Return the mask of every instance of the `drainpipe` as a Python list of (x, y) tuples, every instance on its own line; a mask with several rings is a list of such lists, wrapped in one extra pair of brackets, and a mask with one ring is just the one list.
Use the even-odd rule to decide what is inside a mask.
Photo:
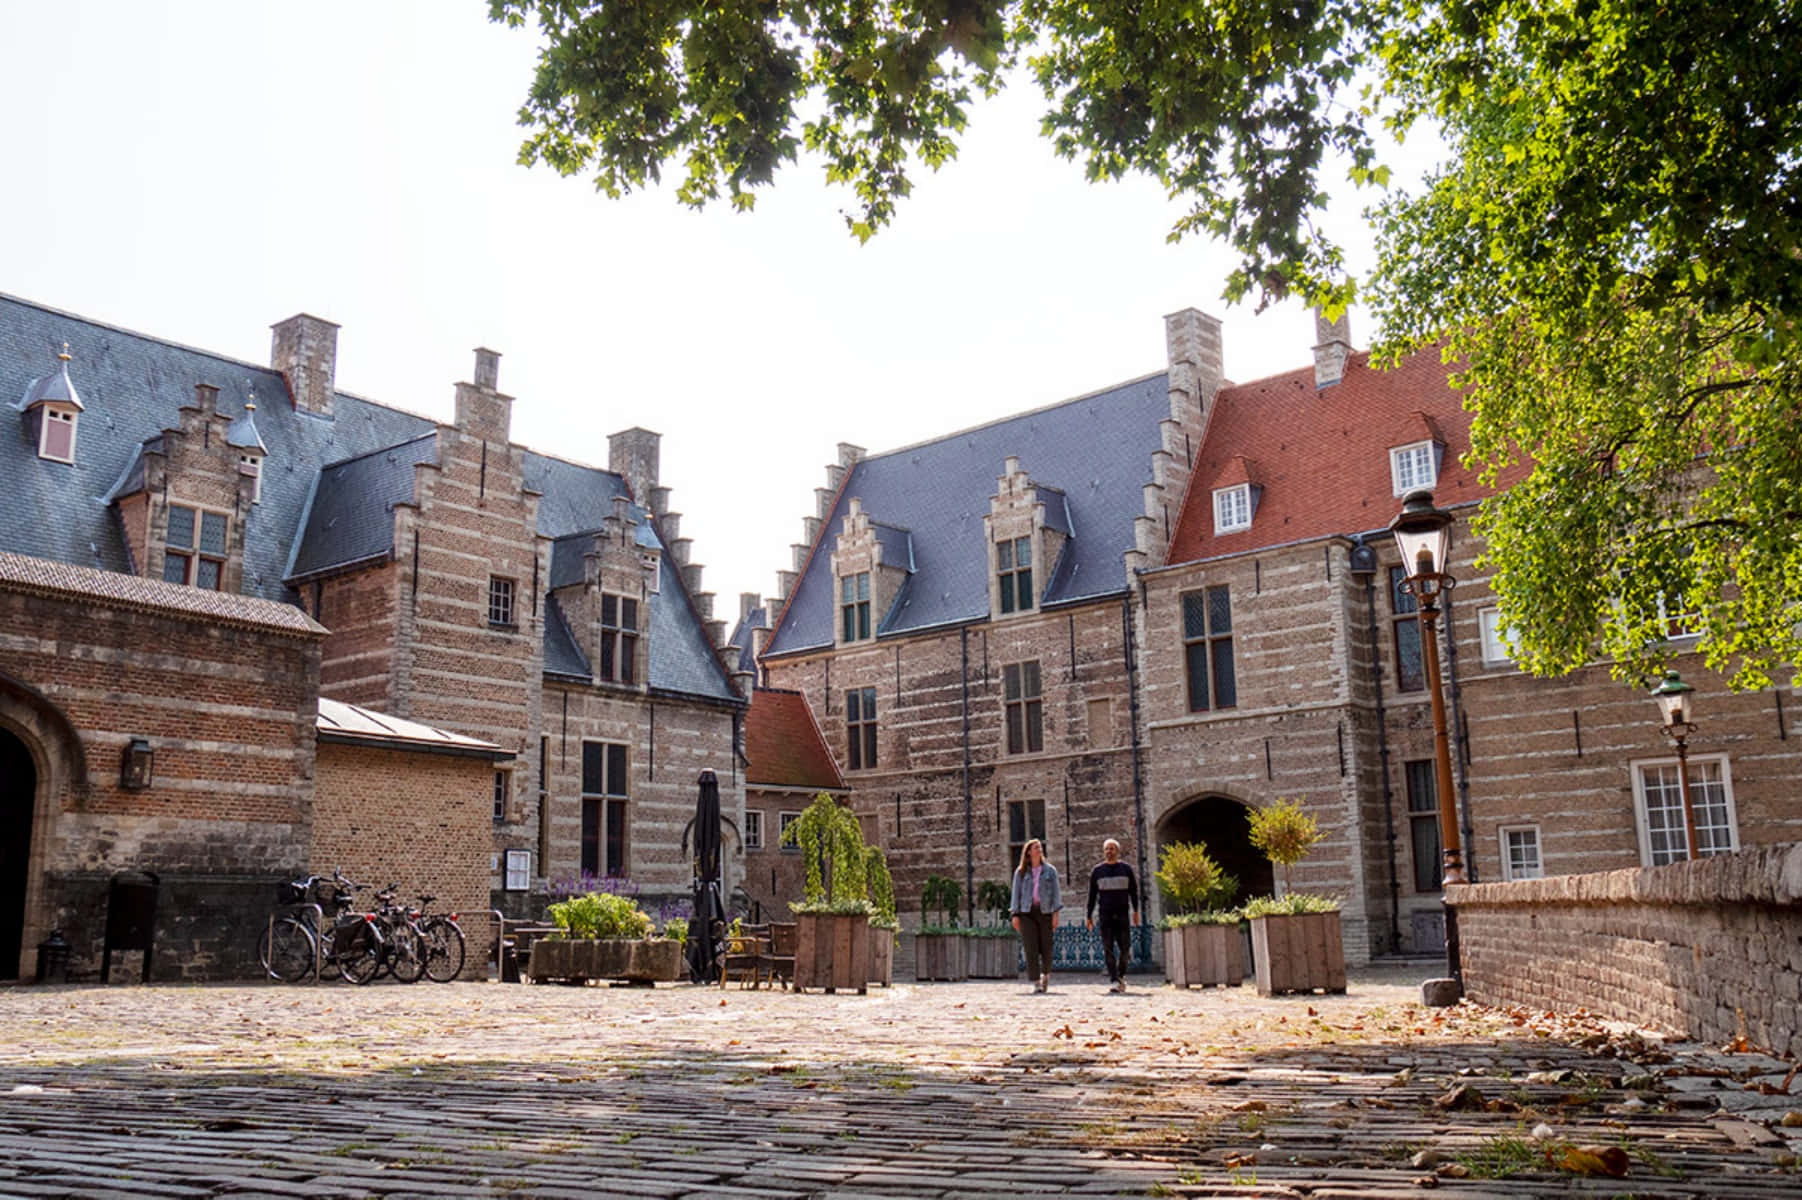
[(1398, 953), (1400, 944), (1399, 911), (1399, 883), (1397, 865), (1397, 835), (1395, 827), (1390, 755), (1386, 730), (1386, 711), (1382, 681), (1381, 652), (1374, 604), (1376, 564), (1375, 555), (1360, 537), (1354, 546), (1351, 557), (1353, 574), (1362, 576), (1367, 608), (1367, 623), (1371, 649), (1370, 672), (1375, 697), (1387, 856), (1387, 864), (1390, 899), (1391, 953)]
[(1146, 877), (1146, 838), (1141, 761), (1140, 713), (1135, 656), (1133, 649), (1134, 630), (1131, 614), (1131, 591), (1122, 600), (1123, 649), (1129, 694), (1130, 735), (1136, 853), (1136, 872), (1143, 893)]
[(962, 746), (963, 756), (962, 773), (965, 827), (966, 875), (965, 892), (968, 924), (974, 925), (973, 825), (973, 802), (971, 784), (968, 626), (960, 630), (962, 693)]
[(1468, 754), (1457, 665), (1456, 639), (1453, 635), (1453, 619), (1452, 592), (1447, 588), (1442, 599), (1444, 636), (1447, 650), (1445, 658), (1452, 713), (1452, 734), (1457, 746), (1455, 759), (1460, 817), (1466, 874), (1470, 884), (1478, 882), (1475, 847), (1470, 810)]

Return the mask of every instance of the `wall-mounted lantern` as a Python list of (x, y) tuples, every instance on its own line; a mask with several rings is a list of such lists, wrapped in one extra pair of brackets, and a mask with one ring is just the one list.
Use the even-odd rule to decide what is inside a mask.
[(148, 739), (135, 736), (124, 749), (121, 774), (121, 786), (127, 790), (146, 790), (152, 785), (154, 752)]

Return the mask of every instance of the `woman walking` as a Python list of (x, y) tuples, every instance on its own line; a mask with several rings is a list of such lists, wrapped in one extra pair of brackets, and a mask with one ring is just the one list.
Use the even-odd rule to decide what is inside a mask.
[(1020, 863), (1013, 878), (1011, 909), (1013, 926), (1022, 939), (1028, 976), (1033, 980), (1035, 992), (1047, 992), (1052, 957), (1053, 937), (1061, 902), (1058, 874), (1054, 867), (1045, 861), (1041, 841), (1035, 837), (1024, 845)]

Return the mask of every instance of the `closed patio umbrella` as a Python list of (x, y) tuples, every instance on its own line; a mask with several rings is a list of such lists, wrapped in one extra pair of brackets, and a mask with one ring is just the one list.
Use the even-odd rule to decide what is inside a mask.
[(693, 913), (690, 923), (687, 950), (691, 979), (696, 982), (712, 982), (718, 979), (719, 966), (718, 959), (725, 932), (725, 916), (721, 895), (722, 821), (717, 777), (712, 770), (703, 770), (699, 777), (696, 815), (690, 826), (693, 836)]

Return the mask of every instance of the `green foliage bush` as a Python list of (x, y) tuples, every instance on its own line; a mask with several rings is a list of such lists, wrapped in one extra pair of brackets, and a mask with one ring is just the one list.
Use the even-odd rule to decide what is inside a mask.
[(1246, 902), (1241, 911), (1246, 919), (1278, 915), (1297, 915), (1338, 911), (1342, 905), (1336, 898), (1297, 893), (1290, 893), (1280, 898), (1268, 897), (1258, 897)]
[(921, 897), (921, 909), (924, 926), (929, 915), (936, 912), (942, 918), (935, 927), (949, 929), (957, 926), (957, 909), (963, 890), (954, 878), (929, 874), (923, 885)]
[(789, 906), (797, 913), (825, 914), (872, 913), (866, 866), (867, 851), (859, 822), (849, 808), (836, 802), (828, 793), (819, 792), (804, 813), (783, 832), (782, 844), (799, 846), (805, 860), (803, 899)]
[(1300, 862), (1325, 835), (1319, 829), (1316, 821), (1304, 812), (1296, 798), (1279, 798), (1274, 804), (1262, 809), (1249, 809), (1250, 841), (1273, 863), (1283, 867), (1285, 892), (1289, 890), (1291, 867)]
[(1228, 909), (1167, 915), (1160, 919), (1157, 926), (1161, 930), (1168, 930), (1200, 925), (1239, 925), (1245, 917), (1240, 909)]
[(1194, 914), (1226, 907), (1239, 890), (1238, 880), (1222, 869), (1208, 853), (1204, 843), (1170, 843), (1160, 850), (1160, 864), (1153, 877), (1174, 914)]
[(549, 906), (549, 913), (557, 928), (555, 936), (576, 939), (641, 939), (651, 936), (654, 923), (631, 898), (611, 894), (590, 892)]
[(689, 921), (685, 918), (673, 918), (667, 921), (661, 936), (666, 939), (672, 940), (685, 944), (687, 940), (689, 928)]
[(870, 923), (874, 927), (886, 929), (892, 931), (898, 929), (896, 901), (892, 876), (886, 864), (885, 855), (878, 846), (866, 846), (864, 854), (864, 870), (870, 903), (874, 910)]
[(1010, 887), (1006, 884), (998, 881), (990, 880), (979, 884), (975, 896), (975, 905), (978, 910), (993, 914), (999, 924), (1008, 925), (1012, 895)]

